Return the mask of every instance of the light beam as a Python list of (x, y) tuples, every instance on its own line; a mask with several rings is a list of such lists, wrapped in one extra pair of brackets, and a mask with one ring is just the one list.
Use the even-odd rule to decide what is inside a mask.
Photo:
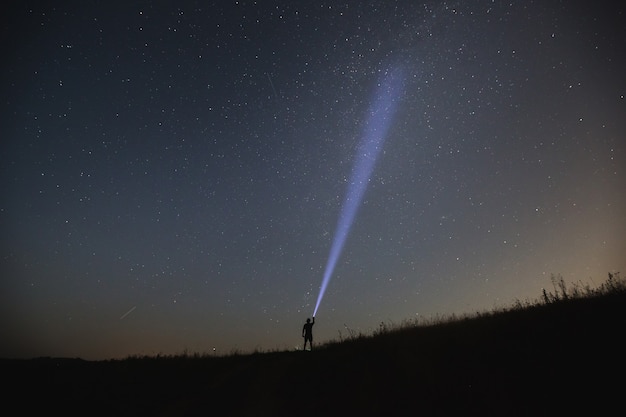
[(379, 83), (375, 98), (369, 110), (369, 116), (364, 126), (361, 141), (358, 148), (353, 167), (351, 177), (338, 221), (334, 238), (330, 251), (321, 286), (312, 317), (315, 316), (342, 251), (349, 232), (354, 220), (376, 162), (384, 143), (403, 88), (404, 78), (401, 69), (396, 68), (383, 74), (383, 79)]

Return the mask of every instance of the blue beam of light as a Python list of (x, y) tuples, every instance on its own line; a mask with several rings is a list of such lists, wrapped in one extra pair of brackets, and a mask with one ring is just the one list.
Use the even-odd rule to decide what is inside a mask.
[(336, 229), (333, 243), (331, 247), (321, 286), (312, 317), (315, 317), (332, 275), (356, 215), (377, 159), (381, 151), (403, 90), (404, 82), (404, 77), (401, 69), (396, 68), (383, 74), (383, 80), (379, 82), (375, 98), (369, 110), (369, 116), (364, 126), (361, 141), (358, 148), (354, 163), (350, 181)]

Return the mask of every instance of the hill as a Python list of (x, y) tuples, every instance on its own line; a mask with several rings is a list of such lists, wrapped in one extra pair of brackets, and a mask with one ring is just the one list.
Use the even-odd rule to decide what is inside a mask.
[(296, 416), (349, 415), (362, 416), (419, 415), (434, 416), (479, 415), (483, 416), (616, 415), (623, 406), (625, 358), (626, 292), (621, 290), (582, 297), (553, 297), (544, 303), (423, 326), (407, 327), (325, 345), (313, 352), (275, 352), (221, 357), (199, 356), (130, 358), (121, 360), (91, 362), (78, 359), (43, 358), (28, 360), (5, 360), (0, 362), (9, 386), (3, 390), (6, 397), (5, 408), (19, 410), (20, 414), (33, 415), (42, 411), (67, 415), (111, 416)]

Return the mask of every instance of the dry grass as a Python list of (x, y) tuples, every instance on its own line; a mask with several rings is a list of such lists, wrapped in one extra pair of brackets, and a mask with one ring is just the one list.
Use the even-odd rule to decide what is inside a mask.
[[(316, 352), (256, 352), (252, 354), (233, 353), (225, 356), (184, 353), (172, 356), (132, 357), (122, 360), (92, 362), (51, 358), (26, 361), (0, 361), (10, 387), (5, 389), (7, 410), (14, 406), (26, 415), (37, 413), (43, 403), (48, 412), (61, 412), (65, 415), (118, 416), (195, 416), (217, 414), (224, 416), (348, 415), (369, 416), (392, 415), (491, 415), (521, 416), (562, 415), (612, 415), (622, 408), (622, 387), (618, 383), (625, 369), (623, 330), (626, 325), (626, 285), (616, 272), (599, 286), (567, 285), (558, 274), (552, 278), (553, 289), (535, 301), (515, 302), (510, 307), (462, 317), (441, 317), (431, 321), (408, 321), (400, 324), (382, 323), (371, 336), (348, 332), (341, 339), (316, 348)], [(23, 401), (24, 395), (33, 401)]]

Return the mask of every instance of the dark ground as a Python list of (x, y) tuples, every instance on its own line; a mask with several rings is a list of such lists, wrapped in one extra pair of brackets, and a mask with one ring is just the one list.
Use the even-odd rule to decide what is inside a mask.
[(5, 408), (21, 415), (47, 414), (93, 416), (316, 416), (328, 415), (372, 416), (409, 415), (440, 416), (505, 416), (622, 415), (624, 411), (626, 347), (623, 336), (626, 328), (626, 293), (619, 293), (558, 302), (426, 327), (410, 328), (324, 346), (313, 352), (280, 352), (222, 357), (191, 357), (132, 358), (115, 361), (86, 361), (75, 359), (0, 360), (5, 380)]

